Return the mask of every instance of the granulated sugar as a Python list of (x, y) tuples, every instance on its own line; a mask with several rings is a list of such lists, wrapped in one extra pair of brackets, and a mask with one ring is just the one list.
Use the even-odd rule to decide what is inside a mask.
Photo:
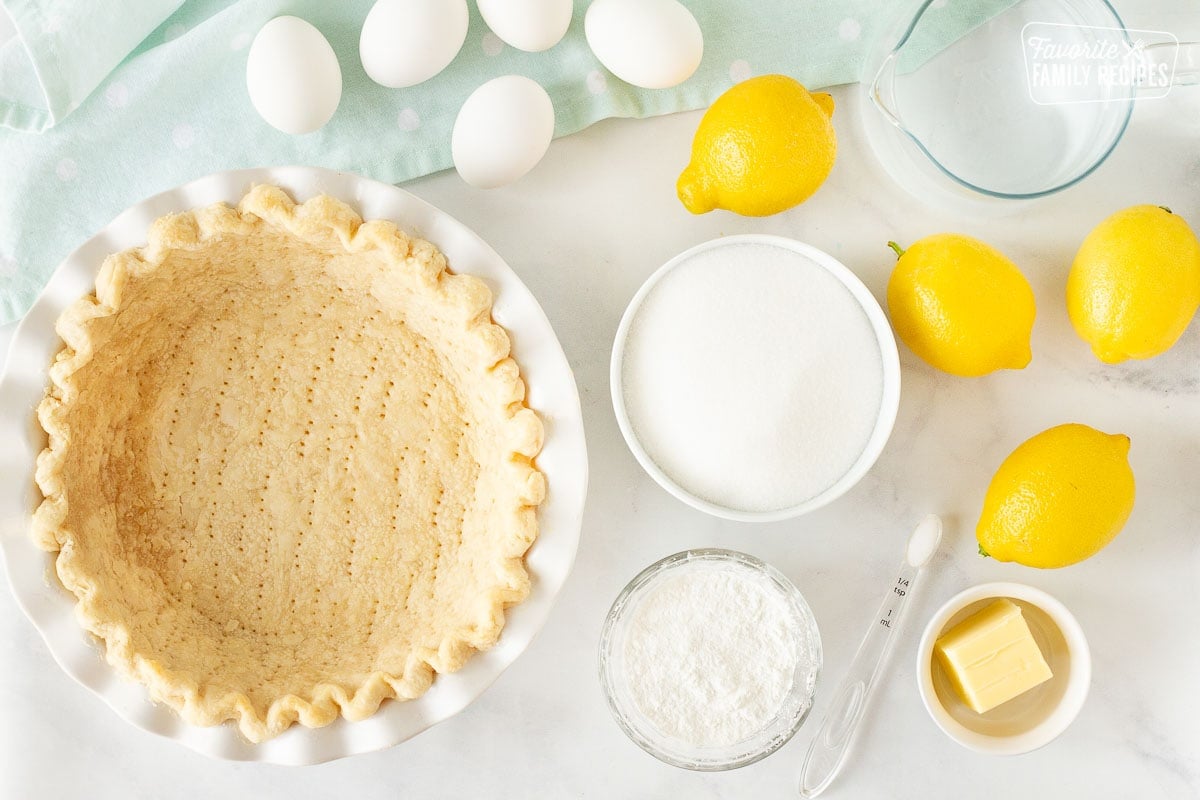
[(801, 254), (775, 245), (746, 243), (704, 250), (667, 272), (649, 292), (631, 322), (625, 345), (622, 379), (625, 405), (635, 436), (658, 467), (689, 493), (716, 504), (741, 511), (773, 511), (797, 505), (828, 489), (850, 470), (865, 448), (877, 421), (882, 397), (883, 369), (881, 352), (867, 315), (850, 291), (833, 275)]
[(663, 578), (661, 584), (651, 589), (631, 619), (624, 646), (625, 674), (635, 706), (664, 735), (697, 747), (729, 746), (758, 733), (779, 714), (789, 693), (800, 660), (809, 656), (798, 631), (796, 615), (768, 578), (744, 568), (713, 566)]

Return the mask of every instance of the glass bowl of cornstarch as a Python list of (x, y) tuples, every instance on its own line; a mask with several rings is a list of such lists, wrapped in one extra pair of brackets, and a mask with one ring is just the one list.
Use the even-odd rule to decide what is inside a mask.
[(822, 661), (822, 648), (816, 621), (802, 594), (782, 573), (753, 556), (720, 548), (683, 551), (658, 561), (637, 575), (618, 596), (605, 621), (599, 648), (599, 675), (610, 709), (622, 730), (641, 748), (666, 763), (693, 770), (716, 771), (745, 766), (772, 754), (796, 733), (811, 709)]

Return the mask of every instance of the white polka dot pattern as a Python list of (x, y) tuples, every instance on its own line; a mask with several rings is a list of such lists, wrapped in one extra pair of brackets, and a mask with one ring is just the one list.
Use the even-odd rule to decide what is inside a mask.
[(412, 108), (404, 108), (397, 114), (397, 125), (400, 130), (406, 132), (416, 131), (422, 123), (417, 112)]
[(504, 48), (504, 42), (494, 33), (489, 31), (481, 37), (481, 48), (484, 54), (490, 57), (494, 57), (500, 54)]

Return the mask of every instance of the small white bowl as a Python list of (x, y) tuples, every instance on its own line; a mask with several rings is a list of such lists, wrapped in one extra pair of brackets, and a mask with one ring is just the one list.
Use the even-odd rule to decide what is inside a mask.
[[(625, 441), (642, 468), (663, 488), (678, 499), (695, 508), (717, 517), (744, 522), (770, 522), (794, 518), (826, 505), (847, 492), (870, 470), (882, 452), (892, 432), (899, 405), (901, 378), (897, 345), (888, 319), (871, 292), (851, 270), (830, 255), (810, 245), (782, 236), (759, 234), (729, 235), (702, 243), (675, 256), (649, 277), (630, 302), (622, 318), (615, 338), (610, 367), (610, 385), (615, 415)], [(778, 247), (800, 254), (825, 270), (845, 286), (857, 301), (868, 318), (880, 351), (882, 366), (882, 390), (879, 414), (864, 450), (848, 471), (832, 485), (816, 495), (794, 506), (764, 511), (751, 511), (718, 505), (694, 494), (679, 484), (656, 464), (637, 437), (626, 408), (622, 375), (627, 336), (636, 314), (651, 291), (670, 271), (702, 252), (714, 249), (748, 244)]]
[[(936, 724), (947, 736), (968, 749), (990, 755), (1017, 755), (1040, 748), (1059, 736), (1077, 716), (1087, 697), (1091, 680), (1091, 658), (1086, 638), (1077, 620), (1058, 600), (1038, 589), (1018, 583), (998, 582), (972, 587), (953, 597), (936, 612), (925, 629), (918, 648), (916, 673), (921, 699)], [(982, 715), (975, 712), (960, 699), (933, 650), (939, 635), (999, 597), (1008, 598), (1021, 607), (1032, 634), (1054, 675), (1050, 680)]]

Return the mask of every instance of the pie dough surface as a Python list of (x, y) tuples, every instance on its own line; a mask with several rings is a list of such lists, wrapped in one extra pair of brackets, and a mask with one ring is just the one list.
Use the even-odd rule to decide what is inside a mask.
[(162, 218), (150, 230), (147, 246), (108, 257), (91, 295), (66, 310), (57, 325), (65, 346), (50, 369), (51, 385), (37, 413), (50, 441), (38, 460), (37, 481), (45, 498), (34, 515), (33, 533), (40, 546), (56, 552), (60, 580), (78, 598), (77, 617), (104, 644), (108, 661), (196, 725), (235, 720), (251, 742), (272, 738), (297, 721), (310, 727), (372, 715), (385, 698), (415, 699), (430, 687), (435, 672), (452, 672), (498, 639), (507, 606), (522, 601), (530, 585), (522, 557), (534, 539), (545, 483), (533, 460), (541, 448), (542, 424), (524, 402), (525, 391), (504, 330), (491, 321), (491, 292), (481, 280), (451, 273), (438, 250), (382, 221), (363, 222), (350, 207), (323, 195), (298, 206), (279, 188), (258, 185), (235, 208), (219, 205)]

